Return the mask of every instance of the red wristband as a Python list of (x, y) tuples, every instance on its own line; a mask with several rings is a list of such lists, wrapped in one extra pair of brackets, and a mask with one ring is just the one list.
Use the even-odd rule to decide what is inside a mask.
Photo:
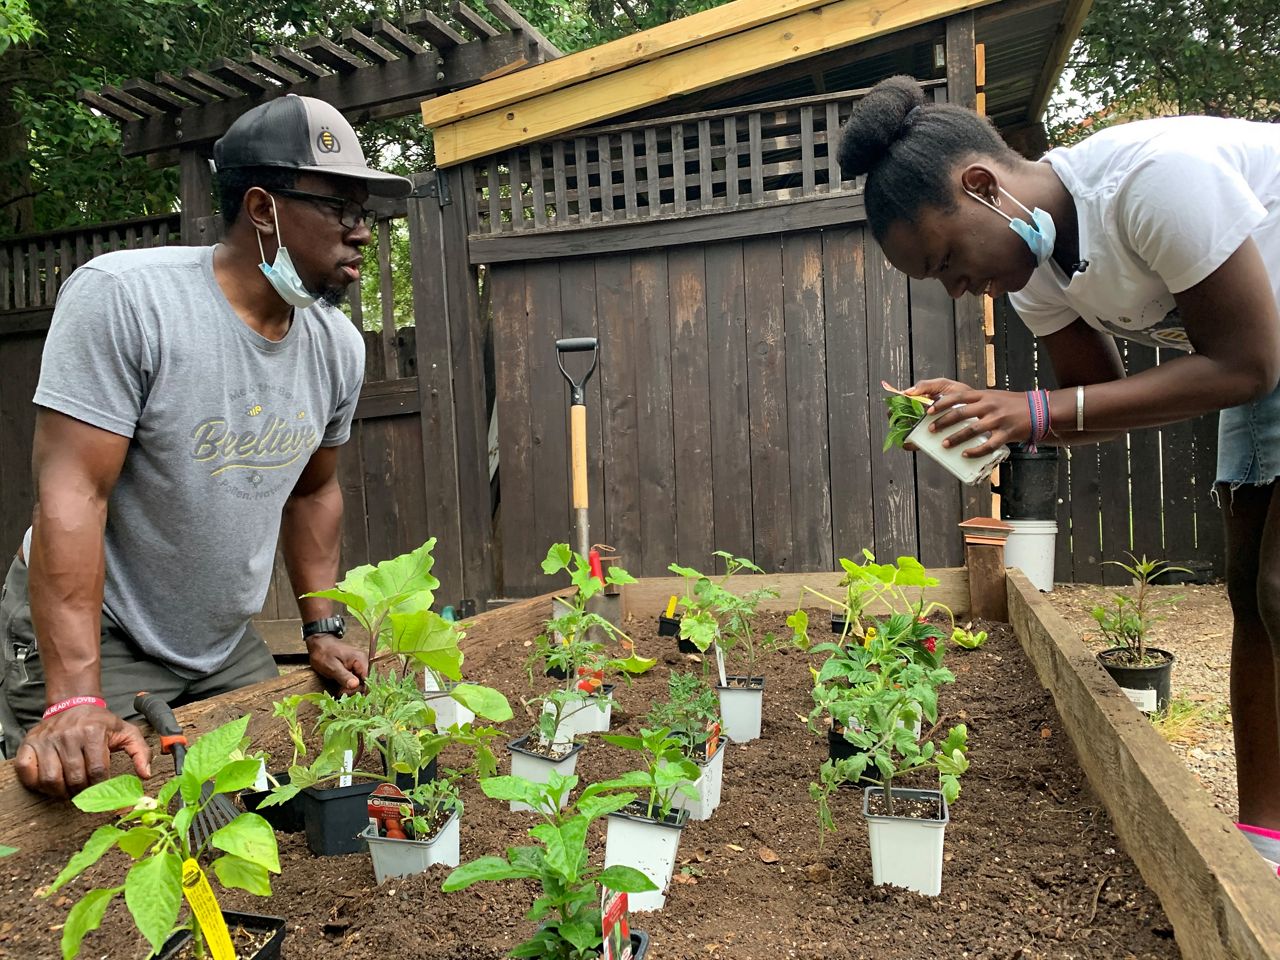
[(47, 719), (74, 707), (92, 705), (106, 710), (107, 704), (103, 698), (91, 696), (75, 696), (50, 705), (43, 713), (42, 720)]

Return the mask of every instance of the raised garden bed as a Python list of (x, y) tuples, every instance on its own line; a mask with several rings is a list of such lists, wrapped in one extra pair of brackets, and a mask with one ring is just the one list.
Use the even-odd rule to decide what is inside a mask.
[[(808, 785), (827, 752), (826, 737), (814, 737), (800, 720), (810, 707), (808, 659), (792, 650), (769, 660), (762, 738), (726, 749), (722, 806), (710, 820), (687, 826), (665, 911), (637, 916), (635, 926), (651, 935), (651, 957), (818, 958), (875, 957), (1177, 957), (1172, 925), (1151, 889), (1172, 901), (1184, 956), (1265, 957), (1278, 918), (1257, 913), (1263, 901), (1235, 877), (1255, 878), (1244, 855), (1223, 866), (1198, 836), (1187, 841), (1169, 805), (1125, 787), (1124, 800), (1148, 803), (1145, 833), (1164, 839), (1167, 854), (1153, 854), (1126, 818), (1121, 831), (1152, 880), (1148, 887), (1112, 830), (1110, 785), (1126, 762), (1088, 705), (1071, 705), (1072, 716), (1062, 719), (1010, 627), (995, 627), (982, 649), (948, 654), (958, 680), (941, 694), (944, 721), (968, 724), (972, 767), (951, 813), (941, 895), (935, 899), (873, 885), (859, 790), (844, 790), (834, 806), (840, 828), (821, 851)], [(439, 893), (446, 868), (376, 887), (368, 857), (312, 858), (300, 836), (280, 836), (283, 875), (275, 879), (269, 912), (290, 917), (286, 957), (347, 957), (498, 958), (530, 932), (523, 918), (532, 894), (519, 883), (481, 885), (459, 895)], [(0, 956), (54, 957), (68, 902), (34, 900), (32, 890), (49, 881), (96, 821), (56, 804), (31, 799), (0, 770), (0, 841), (27, 848), (0, 863), (5, 910), (0, 921)], [(521, 664), (547, 604), (543, 598), (482, 616), (468, 641), (468, 676), (514, 695), (528, 691)], [(656, 636), (666, 584), (639, 584), (655, 597), (643, 622), (630, 624), (640, 653), (661, 658), (659, 668), (616, 691), (613, 731), (637, 733), (639, 717), (662, 691), (668, 667), (687, 668), (672, 639)], [(464, 860), (524, 842), (530, 815), (514, 814), (469, 783), (461, 839)], [(283, 749), (280, 733), (268, 735), (270, 700), (314, 683), (306, 672), (179, 713), (200, 730), (252, 709), (251, 732)], [(1055, 653), (1053, 612), (1020, 600), (1015, 586), (1010, 595), (1011, 613), (1043, 674), (1056, 689), (1075, 690), (1076, 663)], [(86, 956), (139, 957), (146, 953), (124, 916), (110, 916), (86, 944)], [(577, 768), (587, 781), (614, 777), (633, 766), (630, 758), (592, 738)], [(1122, 696), (1099, 685), (1093, 692), (1116, 725), (1140, 730)], [(1222, 933), (1216, 944), (1179, 898), (1182, 885), (1195, 890)], [(1098, 773), (1106, 798), (1090, 788), (1067, 735), (1084, 731), (1085, 768)], [(233, 892), (223, 895), (224, 907), (262, 911), (265, 901)], [(1184, 778), (1165, 782), (1175, 801), (1194, 786), (1165, 750), (1165, 758)], [(1222, 848), (1235, 857), (1237, 837), (1222, 831)], [(591, 848), (603, 851), (603, 824), (596, 824)], [(1214, 830), (1227, 821), (1218, 817), (1193, 826)], [(1101, 672), (1086, 653), (1079, 669)], [(516, 736), (526, 724), (519, 715), (508, 727)], [(766, 615), (773, 629), (783, 629), (781, 614)]]

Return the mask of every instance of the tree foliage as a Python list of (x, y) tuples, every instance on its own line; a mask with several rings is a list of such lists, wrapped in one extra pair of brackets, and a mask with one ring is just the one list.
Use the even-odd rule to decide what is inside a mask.
[(1152, 115), (1203, 114), (1280, 122), (1280, 4), (1274, 0), (1095, 0), (1070, 58), (1058, 94), (1050, 105), (1049, 124), (1051, 140), (1065, 144), (1113, 123)]
[[(368, 23), (374, 16), (399, 21), (408, 10), (424, 8), (447, 16), (449, 0), (288, 0), (270, 5), (260, 0), (98, 0), (0, 0), (0, 235), (138, 216), (175, 209), (177, 189), (176, 169), (121, 156), (119, 124), (76, 102), (76, 92), (166, 70), (178, 74), (187, 66), (203, 67), (220, 56), (235, 57), (254, 51), (266, 54), (274, 43), (288, 44), (309, 33), (336, 35), (343, 27)], [(724, 0), (563, 0), (516, 0), (515, 5), (553, 42), (568, 53), (701, 10)], [(358, 129), (366, 150), (385, 167), (404, 173), (427, 169), (433, 162), (430, 137), (415, 116), (364, 124)]]

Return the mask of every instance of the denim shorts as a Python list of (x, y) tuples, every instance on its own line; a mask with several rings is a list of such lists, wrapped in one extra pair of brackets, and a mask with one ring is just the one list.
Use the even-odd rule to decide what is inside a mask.
[(1216, 483), (1228, 485), (1232, 489), (1242, 485), (1264, 485), (1272, 483), (1280, 474), (1280, 386), (1272, 394), (1254, 402), (1223, 410), (1219, 416), (1219, 427)]

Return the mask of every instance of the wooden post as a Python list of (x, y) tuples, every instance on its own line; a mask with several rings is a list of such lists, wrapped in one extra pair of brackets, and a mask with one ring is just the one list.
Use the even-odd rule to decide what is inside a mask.
[(217, 241), (216, 225), (213, 219), (212, 174), (207, 157), (203, 151), (193, 148), (181, 150), (179, 159), (180, 175), (180, 227), (181, 244), (190, 246), (211, 244)]
[(1004, 544), (1009, 534), (1013, 529), (1011, 525), (986, 516), (979, 516), (958, 524), (964, 532), (964, 549), (970, 601), (969, 615), (973, 617), (1004, 622), (1008, 617), (1007, 591), (1005, 581)]

